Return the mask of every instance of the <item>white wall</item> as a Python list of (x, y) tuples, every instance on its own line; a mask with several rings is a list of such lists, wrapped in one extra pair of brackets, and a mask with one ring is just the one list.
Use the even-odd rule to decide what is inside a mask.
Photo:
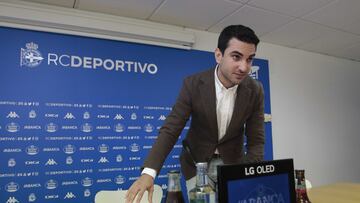
[[(265, 43), (260, 43), (257, 57), (269, 60), (271, 101), (272, 115), (274, 158), (294, 158), (295, 168), (301, 168), (306, 169), (306, 176), (316, 186), (341, 181), (353, 181), (360, 182), (360, 163), (359, 159), (360, 153), (360, 138), (359, 134), (360, 126), (360, 79), (360, 63), (279, 46)], [(58, 8), (56, 14), (61, 15), (61, 10), (66, 16), (63, 21), (64, 25), (68, 23), (74, 28), (74, 21), (80, 26), (99, 27), (108, 17), (101, 16), (96, 20), (96, 14), (91, 14), (92, 18), (88, 18), (89, 12), (77, 12), (72, 16), (73, 10), (62, 9)], [(213, 51), (216, 45), (217, 34), (187, 29), (196, 35), (194, 49)], [(121, 20), (117, 21), (116, 17), (111, 16), (112, 21), (107, 23), (107, 27), (113, 27), (114, 31), (119, 26), (126, 28), (127, 24), (121, 24)], [(34, 8), (32, 14), (26, 18), (31, 20), (35, 14), (40, 19), (46, 19), (49, 14), (37, 8), (36, 13)], [(92, 34), (71, 31), (67, 31), (62, 28), (57, 30), (52, 23), (52, 28), (47, 30), (57, 32), (92, 36)], [(144, 22), (149, 27), (167, 28), (170, 26)], [(27, 12), (26, 6), (22, 13)], [(9, 11), (8, 7), (2, 8)], [(103, 37), (112, 38), (107, 35)], [(112, 39), (116, 39), (115, 35)]]
[(259, 50), (261, 57), (269, 59), (270, 65), (271, 103), (273, 119), (273, 130), (274, 158), (294, 157), (295, 168), (305, 168), (307, 177), (312, 181), (314, 186), (340, 181), (355, 181), (360, 182), (360, 164), (359, 160), (360, 152), (360, 132), (360, 90), (360, 63), (303, 51), (268, 44), (264, 44)]

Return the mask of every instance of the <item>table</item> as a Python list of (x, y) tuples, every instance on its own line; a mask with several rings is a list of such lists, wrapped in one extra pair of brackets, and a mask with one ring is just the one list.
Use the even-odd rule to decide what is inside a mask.
[(317, 187), (311, 188), (308, 192), (308, 196), (311, 202), (314, 203), (360, 203), (360, 183), (336, 183), (334, 184)]

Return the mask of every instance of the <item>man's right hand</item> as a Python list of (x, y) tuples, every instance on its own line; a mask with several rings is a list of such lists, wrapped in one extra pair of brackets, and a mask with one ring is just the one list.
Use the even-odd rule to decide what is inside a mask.
[(140, 203), (141, 200), (143, 195), (146, 190), (148, 191), (148, 201), (151, 203), (152, 203), (152, 199), (154, 188), (154, 178), (147, 174), (142, 174), (139, 179), (134, 182), (126, 194), (126, 203), (133, 203), (136, 197), (136, 203)]

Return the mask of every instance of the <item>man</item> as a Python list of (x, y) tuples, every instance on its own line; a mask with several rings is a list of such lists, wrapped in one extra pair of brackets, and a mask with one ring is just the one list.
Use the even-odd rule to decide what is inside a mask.
[[(214, 168), (215, 163), (241, 163), (262, 161), (264, 151), (264, 100), (263, 89), (260, 83), (248, 76), (259, 40), (254, 31), (247, 27), (240, 25), (232, 25), (225, 28), (221, 33), (218, 40), (218, 46), (215, 51), (216, 67), (204, 72), (193, 75), (186, 78), (172, 111), (168, 116), (159, 132), (158, 138), (144, 163), (144, 169), (141, 176), (129, 189), (127, 195), (127, 202), (133, 202), (137, 196), (136, 201), (139, 203), (146, 189), (149, 193), (148, 200), (151, 202), (155, 177), (160, 170), (164, 161), (176, 142), (188, 119), (192, 116), (190, 128), (185, 138), (191, 153), (183, 149), (180, 157), (181, 171), (185, 178), (188, 191), (195, 186), (195, 180), (196, 170), (193, 159), (197, 162), (209, 162), (210, 168)], [(243, 146), (245, 132), (247, 139), (247, 148), (245, 154)]]

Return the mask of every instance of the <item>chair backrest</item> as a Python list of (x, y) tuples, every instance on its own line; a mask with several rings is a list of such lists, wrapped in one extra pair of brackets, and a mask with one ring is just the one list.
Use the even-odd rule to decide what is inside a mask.
[[(97, 193), (95, 196), (95, 203), (120, 203), (125, 202), (125, 198), (127, 190), (113, 190), (111, 191), (107, 190), (103, 190), (98, 192)], [(156, 203), (160, 203), (162, 198), (163, 191), (161, 187), (158, 185), (154, 185), (153, 202)], [(141, 203), (148, 203), (148, 192), (146, 191), (143, 196)]]

